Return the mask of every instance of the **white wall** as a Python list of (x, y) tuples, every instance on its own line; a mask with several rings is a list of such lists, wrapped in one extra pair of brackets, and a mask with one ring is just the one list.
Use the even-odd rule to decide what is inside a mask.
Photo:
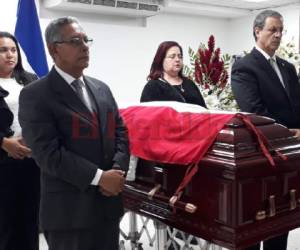
[[(90, 66), (86, 71), (87, 74), (94, 76), (109, 84), (117, 100), (123, 102), (131, 102), (138, 101), (143, 87), (146, 82), (146, 78), (149, 73), (150, 67), (155, 53), (158, 46), (162, 41), (169, 40), (174, 40), (179, 42), (184, 49), (185, 58), (187, 63), (189, 62), (187, 53), (188, 45), (196, 49), (201, 41), (206, 42), (210, 34), (215, 34), (217, 41), (217, 45), (226, 45), (226, 21), (218, 19), (204, 18), (196, 18), (184, 16), (180, 17), (172, 15), (158, 15), (147, 19), (147, 25), (143, 27), (135, 25), (115, 23), (109, 25), (107, 21), (97, 20), (93, 17), (89, 19), (85, 14), (69, 13), (78, 17), (87, 34), (93, 38), (94, 42), (91, 48), (91, 57)], [(42, 16), (57, 16), (57, 14), (43, 11)], [(44, 24), (45, 19), (42, 18)]]
[[(174, 40), (179, 42), (184, 49), (186, 62), (188, 62), (187, 48), (190, 46), (197, 48), (200, 41), (206, 41), (210, 34), (215, 34), (218, 44), (225, 44), (226, 38), (224, 31), (224, 21), (216, 21), (208, 19), (197, 19), (185, 17), (177, 18), (173, 16), (162, 15), (164, 16), (155, 16), (148, 20), (147, 28), (128, 27), (86, 23), (84, 25), (88, 33), (95, 38), (95, 45), (91, 49), (92, 55), (91, 66), (89, 70), (90, 73), (108, 82), (119, 100), (130, 101), (138, 100), (143, 87), (146, 82), (146, 76), (147, 76), (155, 53), (158, 46), (162, 41), (169, 40)], [(93, 32), (96, 28), (98, 32)]]
[[(254, 12), (251, 16), (236, 19), (232, 19), (229, 23), (230, 31), (228, 35), (229, 43), (233, 46), (229, 46), (229, 54), (240, 54), (244, 51), (250, 51), (255, 44), (254, 38), (252, 34), (252, 28), (254, 19), (258, 12)], [(273, 9), (279, 11), (282, 15), (284, 19), (284, 29), (288, 31), (283, 37), (283, 41), (290, 41), (294, 37), (297, 49), (299, 45), (299, 18), (300, 12), (299, 8), (297, 9), (292, 9), (283, 8), (279, 9)]]
[[(160, 42), (167, 40), (176, 40), (181, 44), (184, 50), (185, 62), (188, 63), (188, 59), (187, 50), (189, 46), (196, 49), (200, 42), (207, 42), (209, 35), (212, 34), (216, 36), (216, 46), (221, 48), (222, 53), (240, 54), (243, 50), (250, 50), (254, 44), (252, 34), (252, 24), (253, 16), (234, 20), (221, 19), (202, 17), (193, 17), (162, 14), (147, 19), (147, 23), (141, 23), (135, 20), (119, 20), (115, 18), (101, 18), (91, 15), (68, 13), (77, 16), (88, 35), (94, 39), (94, 43), (91, 49), (91, 57), (90, 66), (86, 71), (87, 74), (105, 81), (111, 88), (118, 102), (129, 102), (138, 101), (147, 76), (156, 50)], [(16, 19), (17, 0), (6, 1), (6, 8), (1, 8), (0, 15), (1, 30), (6, 30), (13, 32)], [(288, 23), (288, 33), (292, 32), (298, 39), (299, 35), (299, 10), (290, 10), (283, 13), (286, 25)], [(41, 26), (43, 31), (50, 20), (67, 13), (56, 13), (47, 11), (41, 7), (40, 18)], [(52, 65), (52, 60), (48, 55), (49, 66)]]
[(3, 30), (11, 32), (13, 33), (16, 20), (16, 13), (18, 0), (8, 0), (10, 1), (5, 1), (5, 3), (0, 9), (0, 21), (1, 25), (0, 29)]

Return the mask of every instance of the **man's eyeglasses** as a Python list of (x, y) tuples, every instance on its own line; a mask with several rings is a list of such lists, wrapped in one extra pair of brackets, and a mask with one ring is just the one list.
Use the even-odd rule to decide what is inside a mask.
[(286, 30), (281, 29), (283, 28), (278, 29), (274, 27), (274, 28), (265, 29), (270, 33), (272, 34), (276, 34), (285, 35), (286, 34)]
[(84, 44), (88, 45), (89, 47), (92, 44), (93, 40), (93, 39), (86, 37), (80, 38), (82, 37), (74, 37), (68, 40), (56, 41), (53, 43), (60, 44), (66, 43), (72, 45), (70, 46), (78, 47), (83, 45)]

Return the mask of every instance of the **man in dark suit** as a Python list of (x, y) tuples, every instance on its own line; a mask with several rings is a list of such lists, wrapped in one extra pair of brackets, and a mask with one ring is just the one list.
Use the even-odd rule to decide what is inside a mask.
[(50, 250), (118, 250), (119, 224), (120, 218), (123, 213), (121, 194), (124, 184), (124, 175), (127, 170), (129, 158), (127, 132), (120, 117), (116, 103), (108, 86), (99, 80), (83, 75), (83, 70), (88, 67), (89, 59), (89, 44), (92, 40), (87, 37), (84, 31), (76, 19), (71, 17), (65, 17), (52, 21), (48, 26), (45, 34), (49, 52), (53, 59), (55, 64), (50, 73), (45, 77), (24, 88), (20, 96), (20, 103), (19, 118), (25, 140), (32, 150), (33, 157), (41, 169), (41, 196), (40, 219), (41, 227), (45, 234)]
[[(294, 66), (288, 62), (276, 56), (275, 53), (279, 46), (281, 41), (283, 29), (283, 19), (280, 13), (270, 10), (266, 10), (257, 15), (254, 21), (253, 32), (256, 44), (252, 51), (243, 58), (236, 61), (232, 68), (231, 82), (234, 95), (239, 106), (242, 111), (254, 113), (272, 118), (291, 129), (299, 138), (300, 132), (300, 86)], [(264, 250), (285, 250), (287, 246), (287, 241), (288, 233), (283, 235), (264, 241)], [(259, 249), (259, 245), (256, 245), (248, 249)]]

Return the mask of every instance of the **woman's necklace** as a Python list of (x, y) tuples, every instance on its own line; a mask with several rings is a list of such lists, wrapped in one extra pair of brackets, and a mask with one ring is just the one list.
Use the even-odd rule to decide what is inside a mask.
[(171, 85), (172, 86), (173, 86), (179, 89), (182, 93), (186, 91), (185, 90), (183, 87), (183, 82), (182, 80), (181, 84), (172, 84), (165, 79), (163, 78), (158, 78), (161, 80)]
[[(170, 86), (172, 86), (174, 91), (175, 91), (180, 98), (181, 98), (182, 102), (186, 103), (185, 96), (184, 98), (183, 94), (180, 94), (183, 93), (185, 91), (182, 85), (182, 83), (179, 85), (173, 85), (171, 84), (163, 78), (161, 78), (163, 77), (159, 78), (159, 80), (169, 85)], [(175, 90), (176, 86), (180, 86), (180, 88), (181, 93), (179, 92), (178, 91), (176, 88)]]
[(179, 87), (181, 92), (184, 92), (185, 91), (182, 85), (182, 83), (179, 85), (174, 85)]

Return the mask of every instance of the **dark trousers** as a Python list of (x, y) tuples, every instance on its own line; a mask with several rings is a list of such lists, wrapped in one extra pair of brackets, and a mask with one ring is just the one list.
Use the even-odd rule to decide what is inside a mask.
[[(287, 248), (288, 233), (281, 235), (264, 241), (263, 244), (263, 250), (286, 250)], [(260, 248), (260, 244), (258, 244), (253, 246), (252, 246), (246, 249), (247, 250), (259, 250)]]
[(49, 247), (49, 250), (119, 250), (119, 220), (114, 221), (112, 220), (101, 221), (101, 224), (90, 229), (70, 230), (45, 231), (45, 237)]
[(20, 161), (10, 159), (4, 163), (0, 161), (0, 244), (0, 250), (39, 250), (38, 225), (39, 192), (40, 192), (39, 168), (37, 167), (32, 159), (28, 159)]

